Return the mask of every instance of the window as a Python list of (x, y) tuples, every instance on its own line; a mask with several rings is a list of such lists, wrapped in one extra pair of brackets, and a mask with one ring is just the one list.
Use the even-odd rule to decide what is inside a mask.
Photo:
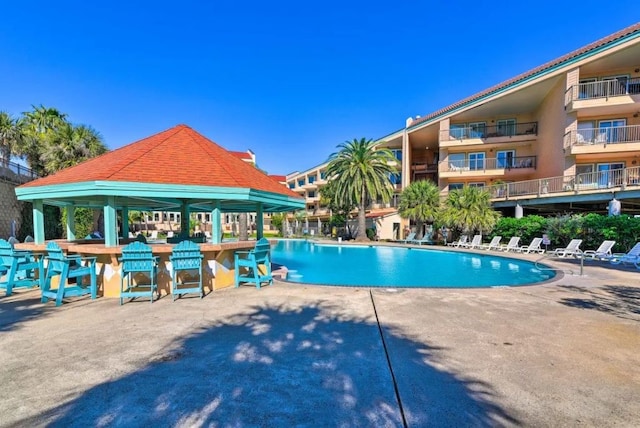
[(621, 186), (623, 179), (623, 169), (626, 165), (620, 161), (615, 163), (603, 163), (597, 165), (598, 185), (602, 187)]
[(315, 191), (308, 191), (307, 193), (307, 197), (310, 198), (315, 198)]
[(483, 152), (479, 152), (475, 153), (469, 153), (469, 169), (472, 170), (481, 170), (485, 169), (485, 153)]
[(453, 139), (461, 139), (466, 138), (465, 133), (465, 125), (463, 124), (451, 124), (450, 127), (450, 138)]
[(612, 76), (603, 77), (602, 80), (605, 91), (604, 95), (609, 96), (614, 95), (623, 95), (628, 93), (628, 89), (629, 75), (618, 75)]
[(321, 179), (324, 180), (326, 179), (326, 171), (321, 171), (320, 174)]
[(578, 122), (577, 126), (576, 143), (578, 144), (593, 143), (594, 139), (594, 123), (591, 121), (584, 121), (582, 122)]
[(309, 184), (313, 184), (315, 182), (316, 178), (316, 177), (314, 174), (313, 176), (309, 176), (308, 178), (308, 182)]
[(496, 156), (496, 168), (511, 168), (514, 166), (515, 150), (506, 150), (502, 151), (497, 151)]
[(596, 138), (595, 143), (614, 143), (626, 140), (625, 131), (626, 119), (614, 119), (612, 120), (603, 120), (599, 122), (598, 136)]
[(202, 214), (200, 213), (197, 214), (197, 219), (198, 221), (202, 221)]
[(210, 222), (210, 214), (205, 214), (205, 220), (206, 222)]
[(169, 221), (173, 222), (175, 220), (175, 216), (174, 213), (170, 213), (169, 216)]
[(463, 169), (466, 165), (466, 157), (464, 153), (452, 153), (448, 155), (449, 163), (449, 169), (454, 171)]
[(474, 187), (481, 188), (485, 187), (485, 182), (472, 182), (468, 183), (469, 188), (470, 187)]
[(160, 220), (160, 218), (159, 213), (154, 213), (154, 220), (155, 222), (159, 222)]
[(462, 189), (464, 185), (463, 183), (449, 183), (448, 187), (450, 192), (452, 190)]
[(298, 179), (298, 183), (297, 181), (299, 187), (304, 186), (305, 184), (305, 180), (303, 177), (302, 179)]
[(484, 122), (472, 122), (474, 123), (469, 123), (469, 137), (472, 138), (484, 138), (486, 133), (486, 123)]
[(391, 152), (398, 161), (402, 161), (402, 150), (400, 149), (390, 149)]
[(289, 183), (289, 187), (290, 189), (294, 189), (295, 187), (295, 183), (293, 182), (291, 183)]
[(389, 175), (389, 179), (392, 185), (400, 185), (401, 183), (401, 173), (393, 173)]
[(496, 121), (496, 126), (497, 136), (511, 136), (515, 135), (516, 131), (516, 119), (502, 119)]
[(578, 98), (581, 99), (593, 98), (596, 91), (597, 82), (597, 78), (589, 78), (585, 79), (579, 79), (579, 91)]
[(392, 195), (391, 202), (391, 206), (395, 208), (396, 208), (399, 206), (400, 196), (401, 195), (396, 193)]

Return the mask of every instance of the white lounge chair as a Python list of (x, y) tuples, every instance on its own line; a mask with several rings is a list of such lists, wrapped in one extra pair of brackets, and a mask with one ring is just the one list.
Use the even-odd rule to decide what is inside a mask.
[(551, 254), (555, 256), (563, 258), (565, 257), (572, 256), (576, 257), (582, 254), (582, 250), (579, 249), (580, 244), (581, 246), (582, 240), (580, 239), (572, 239), (566, 248), (556, 248)]
[(506, 245), (504, 244), (500, 246), (499, 250), (507, 252), (512, 251), (518, 251), (518, 245), (521, 238), (519, 237), (512, 237)]
[(471, 249), (477, 248), (480, 249), (482, 245), (482, 235), (477, 234), (479, 235), (475, 235), (470, 243), (462, 245), (464, 248)]
[(416, 234), (415, 232), (412, 232), (407, 235), (406, 239), (402, 240), (398, 240), (397, 242), (406, 243), (410, 243), (408, 242), (414, 241)]
[(467, 244), (468, 240), (468, 235), (461, 235), (457, 241), (454, 241), (447, 244), (447, 246), (458, 247), (462, 246)]
[(519, 247), (517, 251), (523, 253), (537, 253), (542, 254), (546, 251), (544, 249), (540, 248), (540, 246), (542, 242), (542, 238), (534, 238), (529, 245), (527, 245)]
[(498, 250), (500, 247), (500, 242), (502, 238), (501, 236), (496, 236), (492, 238), (492, 240), (487, 244), (481, 244), (480, 248), (487, 250)]
[(582, 257), (587, 258), (594, 260), (607, 260), (611, 259), (612, 255), (611, 251), (616, 242), (612, 240), (606, 240), (595, 250), (587, 250), (582, 253)]
[(613, 264), (635, 264), (637, 268), (640, 263), (640, 241), (634, 245), (634, 246), (629, 252), (625, 253), (614, 253), (611, 257), (610, 262)]

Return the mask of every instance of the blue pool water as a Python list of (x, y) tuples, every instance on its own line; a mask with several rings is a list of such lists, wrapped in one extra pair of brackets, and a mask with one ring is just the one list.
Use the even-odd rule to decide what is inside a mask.
[(547, 280), (554, 276), (553, 271), (542, 271), (535, 268), (535, 263), (497, 256), (493, 253), (480, 254), (431, 249), (422, 249), (386, 246), (348, 245), (330, 245), (298, 240), (280, 240), (272, 250), (273, 263), (281, 264), (289, 268), (288, 281), (312, 284), (383, 287), (429, 287), (452, 288), (506, 286), (526, 285)]

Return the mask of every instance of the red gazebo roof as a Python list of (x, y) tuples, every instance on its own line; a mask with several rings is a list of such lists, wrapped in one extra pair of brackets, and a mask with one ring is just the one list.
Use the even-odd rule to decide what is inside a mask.
[(247, 188), (279, 194), (300, 199), (299, 195), (280, 184), (250, 164), (242, 160), (235, 154), (223, 148), (186, 125), (178, 125), (172, 128), (122, 147), (49, 176), (21, 185), (22, 188), (85, 182), (104, 181), (201, 186)]

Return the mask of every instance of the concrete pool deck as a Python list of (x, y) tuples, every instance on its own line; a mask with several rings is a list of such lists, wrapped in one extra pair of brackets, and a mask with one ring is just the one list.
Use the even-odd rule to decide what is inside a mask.
[[(10, 297), (0, 297), (0, 426), (253, 426), (403, 426), (403, 418), (409, 426), (637, 426), (640, 407), (640, 271), (594, 262), (586, 264), (583, 277), (568, 273), (558, 280), (535, 286), (486, 289), (382, 289), (306, 286), (279, 282), (259, 290), (251, 287), (215, 291), (204, 298), (162, 299), (152, 304), (145, 300), (119, 306), (117, 299), (73, 300), (58, 308), (39, 303), (39, 290), (19, 291)], [(578, 272), (574, 261), (552, 260), (550, 265)], [(538, 256), (518, 256), (534, 261)]]

